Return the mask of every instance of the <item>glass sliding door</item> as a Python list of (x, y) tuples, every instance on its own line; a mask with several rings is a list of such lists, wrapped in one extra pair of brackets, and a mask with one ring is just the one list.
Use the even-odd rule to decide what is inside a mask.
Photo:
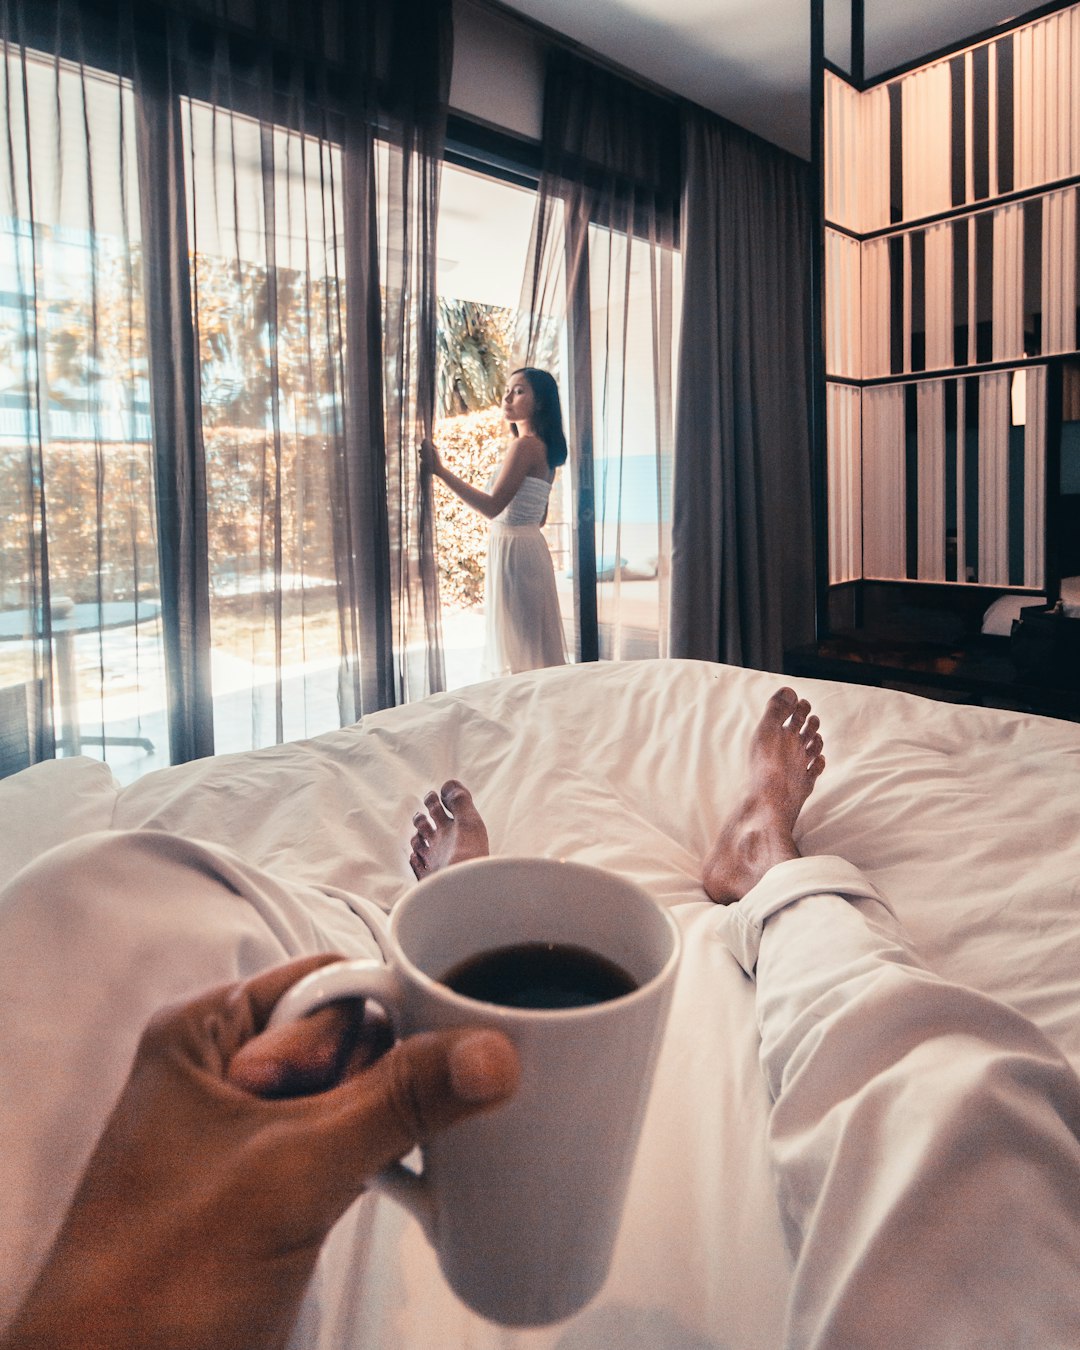
[(595, 523), (599, 653), (602, 660), (667, 656), (670, 574), (673, 438), (674, 342), (681, 302), (681, 257), (676, 250), (594, 225), (589, 230), (590, 323), (593, 388)]
[[(569, 651), (611, 660), (667, 655), (669, 595), (673, 403), (676, 334), (681, 306), (681, 259), (677, 250), (656, 240), (593, 224), (588, 228), (588, 249), (567, 248), (559, 202), (549, 202), (539, 297), (531, 316), (518, 307), (534, 226), (535, 192), (447, 164), (443, 174), (439, 228), (439, 443), (450, 469), (483, 487), (503, 454), (506, 431), (497, 404), (525, 329), (529, 330), (530, 363), (550, 370), (560, 385), (572, 459), (556, 476), (545, 531), (553, 561)], [(449, 688), (483, 678), (486, 522), (443, 488), (436, 488), (440, 590)], [(565, 254), (573, 257), (573, 294), (568, 291)]]
[[(509, 431), (499, 411), (506, 381), (512, 370), (515, 330), (535, 204), (535, 191), (448, 164), (443, 169), (440, 203), (437, 283), (439, 302), (436, 441), (449, 468), (467, 481), (485, 488), (505, 452)], [(447, 687), (452, 688), (488, 678), (484, 660), (487, 522), (436, 483), (437, 541)], [(544, 532), (551, 550), (568, 634), (572, 635), (573, 613), (570, 547), (570, 487), (568, 470), (557, 473)], [(557, 341), (542, 362), (562, 384)]]

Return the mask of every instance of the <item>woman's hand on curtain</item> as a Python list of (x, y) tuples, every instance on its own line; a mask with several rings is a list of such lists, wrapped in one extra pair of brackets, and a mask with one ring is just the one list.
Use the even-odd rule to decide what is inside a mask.
[(441, 476), (443, 469), (441, 458), (438, 449), (430, 439), (426, 438), (421, 441), (419, 448), (420, 465), (422, 472), (431, 474), (437, 477)]
[(490, 493), (468, 483), (446, 468), (439, 457), (436, 447), (429, 441), (421, 442), (421, 463), (433, 458), (432, 472), (471, 509), (489, 519), (494, 519), (505, 509), (538, 459), (544, 455), (542, 442), (533, 437), (519, 437), (513, 443), (497, 474)]

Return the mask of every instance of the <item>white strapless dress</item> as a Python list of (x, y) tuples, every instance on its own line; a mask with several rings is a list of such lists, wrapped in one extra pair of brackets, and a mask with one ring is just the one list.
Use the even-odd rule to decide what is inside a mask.
[(551, 484), (537, 477), (526, 477), (511, 502), (490, 524), (485, 593), (486, 633), (485, 663), (490, 674), (495, 676), (566, 663), (567, 656), (551, 555), (540, 528), (547, 509)]

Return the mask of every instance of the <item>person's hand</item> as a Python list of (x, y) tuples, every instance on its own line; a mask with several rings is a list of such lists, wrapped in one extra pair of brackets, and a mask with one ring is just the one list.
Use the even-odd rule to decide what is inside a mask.
[(506, 1100), (518, 1085), (519, 1065), (511, 1043), (494, 1031), (462, 1031), (411, 1036), (380, 1057), (360, 1033), (360, 1001), (334, 1005), (301, 1022), (262, 1033), (274, 1004), (295, 981), (333, 956), (299, 960), (239, 985), (221, 988), (155, 1018), (143, 1036), (126, 1086), (93, 1154), (42, 1274), (0, 1345), (3, 1350), (99, 1350), (242, 1350), (284, 1346), (324, 1238), (372, 1175), (448, 1125)]
[(421, 467), (424, 472), (438, 476), (442, 468), (442, 462), (437, 447), (428, 437), (421, 441), (419, 449)]

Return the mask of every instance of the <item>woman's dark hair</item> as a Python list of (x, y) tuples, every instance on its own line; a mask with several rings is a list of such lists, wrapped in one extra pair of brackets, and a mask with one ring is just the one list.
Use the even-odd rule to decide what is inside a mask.
[[(533, 393), (536, 407), (533, 423), (536, 433), (545, 445), (548, 465), (553, 470), (566, 462), (568, 455), (568, 448), (564, 432), (561, 404), (557, 383), (549, 372), (538, 368), (522, 367), (512, 372), (511, 378), (518, 374), (524, 375)], [(514, 423), (513, 429), (516, 436), (517, 429)]]

